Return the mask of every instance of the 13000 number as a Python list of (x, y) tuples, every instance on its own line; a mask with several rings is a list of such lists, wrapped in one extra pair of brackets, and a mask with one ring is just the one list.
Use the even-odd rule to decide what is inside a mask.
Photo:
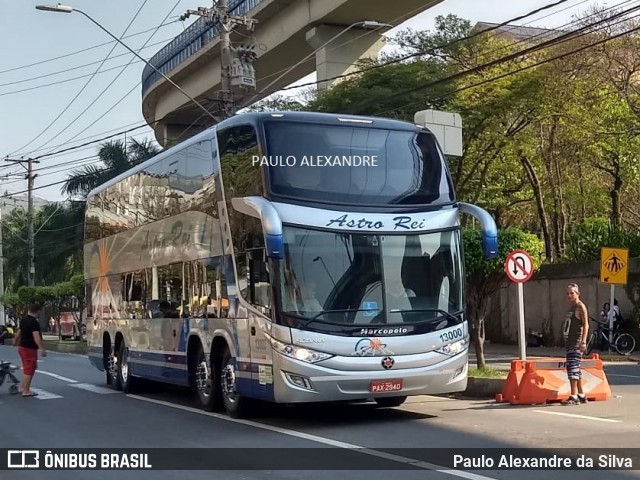
[(458, 329), (451, 330), (440, 335), (440, 338), (442, 342), (444, 342), (449, 340), (453, 340), (464, 337), (463, 336), (463, 332), (461, 328), (456, 328)]

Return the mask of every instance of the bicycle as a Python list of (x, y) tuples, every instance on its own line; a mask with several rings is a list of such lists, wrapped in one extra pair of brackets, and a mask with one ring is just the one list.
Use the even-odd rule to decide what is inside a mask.
[[(600, 350), (603, 350), (605, 346), (609, 344), (609, 337), (610, 329), (607, 324), (590, 317), (590, 320), (596, 324), (597, 328), (590, 333), (585, 352), (586, 356), (591, 353), (595, 345), (598, 338), (600, 339)], [(635, 349), (636, 343), (635, 339), (631, 334), (622, 332), (619, 328), (614, 327), (612, 345), (620, 355), (629, 355)]]

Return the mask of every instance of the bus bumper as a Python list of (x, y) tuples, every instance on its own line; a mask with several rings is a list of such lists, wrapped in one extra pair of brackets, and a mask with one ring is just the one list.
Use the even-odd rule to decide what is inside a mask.
[[(342, 371), (326, 368), (318, 364), (310, 364), (274, 353), (275, 372), (279, 372), (274, 377), (274, 400), (279, 403), (328, 402), (343, 401), (359, 401), (374, 400), (375, 398), (440, 394), (463, 391), (467, 388), (468, 350), (453, 357), (443, 356), (443, 360), (432, 365), (416, 368), (396, 369), (369, 371)], [(397, 386), (397, 380), (402, 380), (402, 389), (386, 392), (372, 392), (372, 382), (396, 381)]]

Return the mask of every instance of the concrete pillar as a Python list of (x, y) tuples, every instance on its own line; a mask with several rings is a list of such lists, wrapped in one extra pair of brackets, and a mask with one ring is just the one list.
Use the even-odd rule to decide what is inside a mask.
[(317, 87), (319, 91), (324, 90), (341, 79), (326, 81), (326, 79), (352, 72), (359, 69), (355, 64), (359, 59), (370, 58), (376, 58), (385, 43), (385, 37), (377, 31), (363, 29), (355, 27), (344, 32), (347, 27), (320, 25), (308, 31), (306, 35), (307, 42), (316, 50)]
[(160, 122), (155, 128), (156, 137), (161, 145), (165, 148), (178, 144), (191, 137), (203, 131), (206, 127), (196, 124), (187, 125), (181, 124)]

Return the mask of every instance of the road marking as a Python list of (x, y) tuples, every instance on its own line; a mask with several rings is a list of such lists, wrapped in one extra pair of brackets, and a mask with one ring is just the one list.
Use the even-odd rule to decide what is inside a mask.
[(202, 415), (209, 416), (214, 418), (244, 425), (311, 441), (340, 448), (349, 449), (357, 449), (359, 453), (386, 459), (403, 464), (408, 464), (422, 469), (436, 471), (440, 473), (470, 480), (497, 480), (494, 478), (458, 470), (450, 469), (446, 469), (441, 466), (425, 462), (410, 458), (379, 451), (354, 444), (339, 441), (324, 437), (260, 423), (248, 420), (236, 419), (231, 418), (225, 415), (208, 412), (191, 407), (175, 404), (165, 401), (148, 398), (135, 395), (127, 395), (127, 397), (143, 401)]
[(33, 398), (36, 398), (40, 400), (46, 400), (50, 399), (63, 398), (62, 396), (37, 388), (31, 388), (32, 391), (38, 394), (38, 396)]
[(116, 390), (112, 389), (91, 384), (83, 383), (76, 383), (68, 386), (100, 394), (109, 394), (118, 393)]
[(57, 379), (71, 383), (77, 383), (77, 381), (76, 380), (53, 373), (40, 370), (37, 370), (37, 372)]
[(535, 410), (535, 412), (553, 415), (564, 416), (568, 417), (585, 419), (610, 423), (620, 423), (623, 421), (621, 420), (608, 419), (602, 418), (583, 415), (566, 413), (551, 411), (539, 410)]
[(640, 376), (631, 375), (621, 374), (612, 374), (608, 373), (605, 375), (610, 376), (619, 377), (634, 378), (638, 379)]

